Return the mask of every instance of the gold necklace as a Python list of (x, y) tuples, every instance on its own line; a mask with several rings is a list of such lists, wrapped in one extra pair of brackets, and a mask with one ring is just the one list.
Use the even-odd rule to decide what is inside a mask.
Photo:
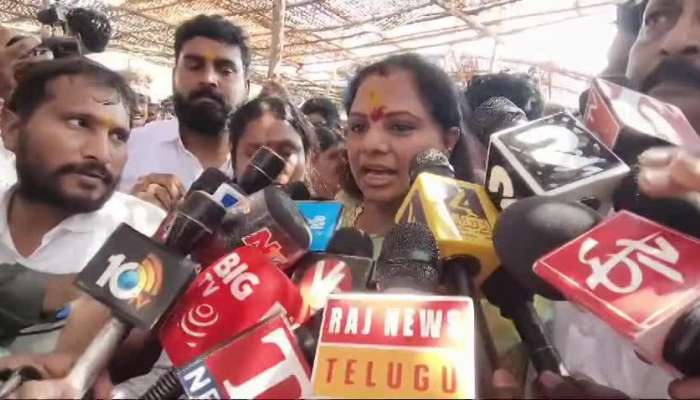
[(359, 218), (362, 214), (364, 211), (364, 206), (360, 204), (355, 208), (353, 217), (352, 222), (352, 227), (358, 229), (357, 225)]

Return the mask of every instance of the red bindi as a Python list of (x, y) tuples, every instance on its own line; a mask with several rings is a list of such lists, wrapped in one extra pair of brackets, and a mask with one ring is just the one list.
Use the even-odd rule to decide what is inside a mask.
[(370, 118), (372, 122), (376, 122), (379, 121), (385, 117), (385, 111), (386, 107), (385, 106), (381, 106), (373, 109), (370, 114)]

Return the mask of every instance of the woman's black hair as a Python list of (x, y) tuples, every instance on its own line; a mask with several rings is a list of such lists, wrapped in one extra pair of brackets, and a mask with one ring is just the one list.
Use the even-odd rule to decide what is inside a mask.
[(270, 97), (258, 97), (245, 104), (233, 113), (230, 119), (228, 128), (230, 133), (231, 153), (235, 156), (238, 143), (245, 131), (247, 125), (251, 122), (259, 118), (266, 112), (272, 113), (277, 119), (288, 122), (301, 137), (304, 148), (304, 151), (307, 155), (311, 149), (318, 149), (318, 141), (313, 127), (297, 107), (289, 101), (279, 97), (272, 96)]
[(343, 143), (345, 140), (339, 130), (323, 126), (319, 126), (315, 128), (315, 132), (318, 139), (320, 151), (325, 151), (336, 145), (336, 144)]
[[(345, 94), (343, 104), (348, 115), (359, 88), (367, 77), (374, 75), (387, 76), (391, 71), (402, 70), (411, 73), (419, 95), (429, 113), (445, 133), (450, 129), (455, 127), (460, 129), (459, 138), (449, 160), (454, 167), (456, 179), (470, 181), (474, 178), (464, 137), (465, 133), (459, 95), (453, 81), (446, 72), (420, 55), (413, 53), (406, 54), (394, 55), (360, 69), (351, 80)], [(361, 193), (349, 171), (348, 175), (344, 181), (344, 189), (357, 197)]]

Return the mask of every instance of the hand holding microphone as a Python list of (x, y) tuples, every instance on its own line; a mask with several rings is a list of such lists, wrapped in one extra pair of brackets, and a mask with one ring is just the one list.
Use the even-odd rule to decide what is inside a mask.
[(132, 195), (157, 206), (167, 211), (174, 210), (178, 203), (185, 195), (186, 191), (182, 183), (176, 175), (168, 174), (153, 173), (140, 177), (134, 186), (131, 190)]

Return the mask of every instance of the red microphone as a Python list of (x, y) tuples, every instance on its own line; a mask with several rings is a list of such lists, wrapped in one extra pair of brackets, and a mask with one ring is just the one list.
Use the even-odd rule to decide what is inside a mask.
[(601, 79), (595, 79), (591, 88), (585, 113), (585, 124), (591, 130), (617, 155), (630, 165), (637, 164), (637, 157), (648, 148), (656, 146), (679, 146), (696, 148), (700, 147), (700, 139), (680, 109), (672, 105), (608, 81)]
[(538, 260), (534, 266), (534, 272), (573, 302), (587, 309), (636, 346), (637, 352), (647, 360), (688, 375), (700, 375), (697, 359), (700, 348), (700, 302), (700, 272), (697, 267), (700, 263), (700, 241), (624, 210), (574, 240)]
[(262, 319), (281, 310), (285, 312), (292, 323), (296, 322), (302, 306), (302, 299), (299, 291), (287, 276), (268, 259), (259, 249), (248, 247), (240, 247), (203, 270), (180, 299), (160, 329), (159, 336), (164, 349), (176, 367), (180, 367), (211, 350), (217, 345), (244, 331), (257, 323)]
[(179, 370), (177, 377), (188, 398), (243, 398), (288, 399), (308, 398), (311, 394), (310, 369), (303, 357), (292, 332), (284, 316), (278, 314), (267, 319), (228, 343)]

